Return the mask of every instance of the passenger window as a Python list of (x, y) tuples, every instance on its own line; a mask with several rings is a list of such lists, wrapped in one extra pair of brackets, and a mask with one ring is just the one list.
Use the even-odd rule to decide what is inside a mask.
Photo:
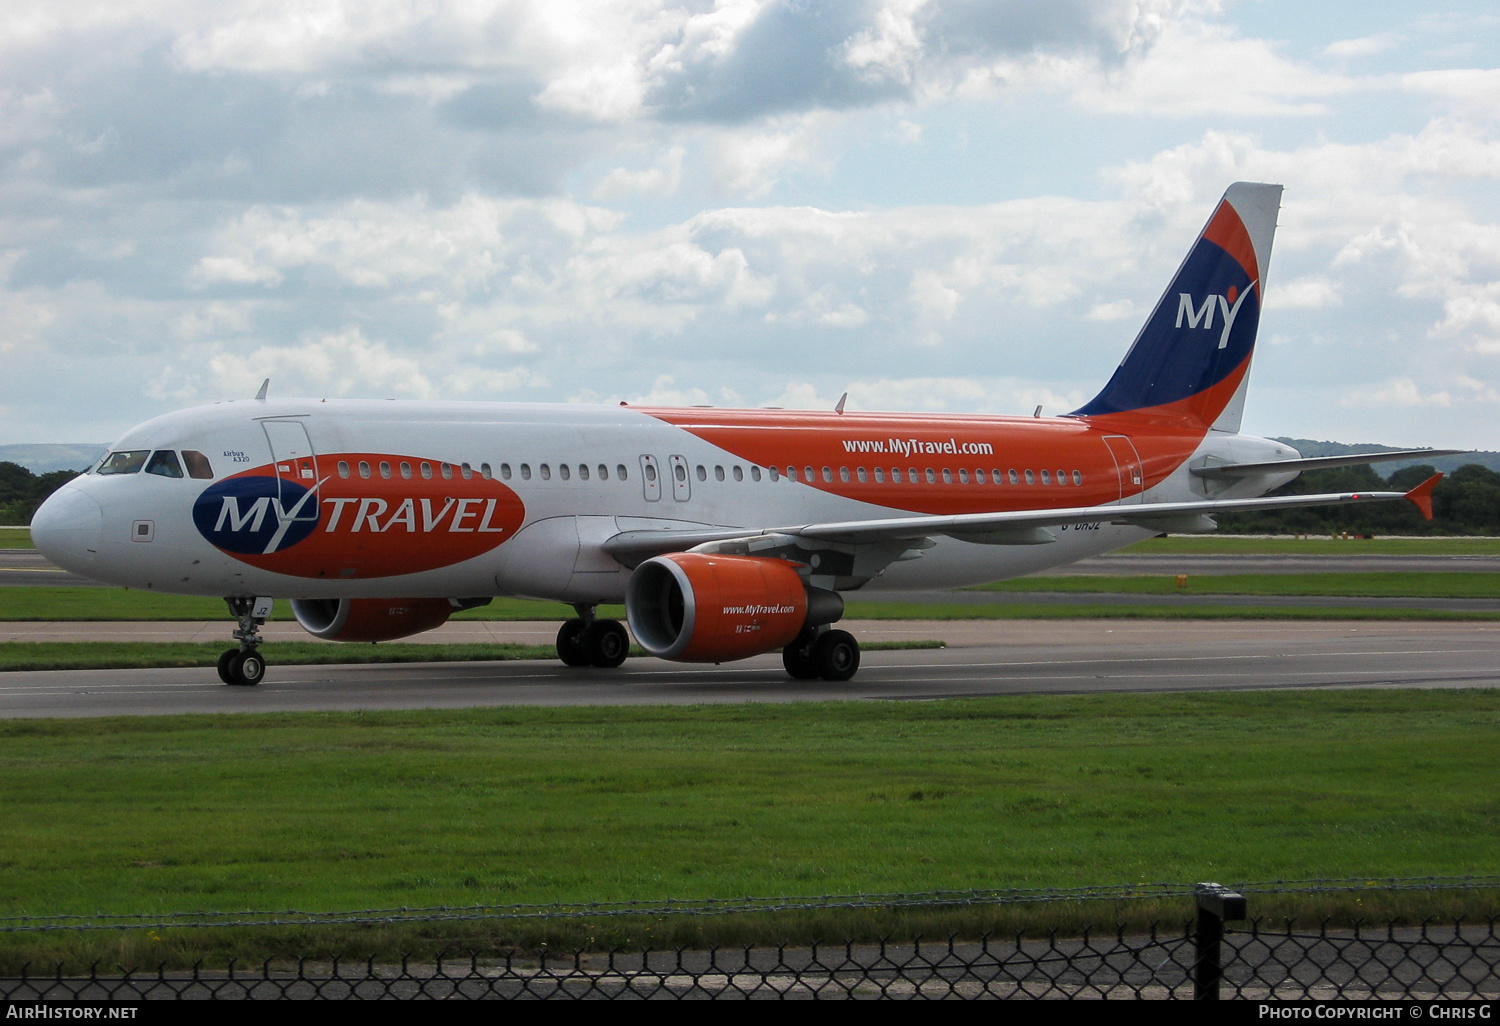
[(491, 480), (493, 476), (491, 465), (486, 462), (480, 465), (480, 471), (481, 477), (485, 480)]
[(822, 476), (825, 483), (831, 483), (833, 479), (833, 475), (831, 469), (826, 466), (822, 468)]
[(892, 483), (902, 483), (902, 471), (898, 468), (891, 468), (891, 479)]
[(400, 472), (403, 479), (411, 479), (413, 475), (413, 471), (410, 463), (406, 461), (402, 461), (400, 464)]
[(1018, 483), (1018, 475), (1016, 469), (1010, 469), (1008, 472), (1008, 480), (1010, 484), (1014, 485)]
[(379, 471), (382, 478), (389, 479), (392, 477), (392, 469), (388, 461), (381, 461), (379, 464)]
[(696, 465), (696, 473), (697, 479), (701, 482), (706, 481), (707, 477), (706, 468), (702, 465)]
[(599, 480), (609, 480), (609, 471), (607, 465), (603, 464), (597, 465), (597, 472)]
[(883, 468), (877, 467), (873, 469), (874, 479), (876, 483), (884, 483), (884, 472)]
[(867, 483), (868, 479), (867, 469), (863, 467), (859, 467), (857, 472), (859, 483)]
[(1081, 472), (1074, 470), (1072, 473), (1072, 478), (1074, 486), (1081, 486), (1082, 482), (1082, 477)]
[(432, 468), (430, 463), (424, 462), (420, 464), (420, 470), (421, 476), (425, 479), (431, 479), (433, 475)]
[(1044, 469), (1040, 471), (1041, 483), (1044, 485), (1050, 485), (1051, 483), (1050, 476), (1048, 470)]
[(581, 481), (589, 481), (590, 473), (588, 466), (581, 464), (578, 468), (578, 476)]
[(933, 468), (926, 468), (925, 472), (925, 476), (927, 483), (932, 484), (936, 482), (936, 476)]
[(965, 484), (969, 483), (969, 475), (967, 469), (960, 468), (959, 475), (960, 482)]
[[(184, 450), (182, 454), (183, 460), (190, 478), (208, 480), (214, 478), (210, 463), (206, 455), (200, 452), (191, 450)], [(345, 472), (343, 476), (347, 477), (347, 464), (343, 464)]]
[(680, 464), (674, 466), (674, 475), (679, 483), (687, 480), (686, 468)]
[(529, 464), (524, 463), (520, 465), (520, 475), (523, 480), (531, 480), (532, 474)]
[(850, 470), (846, 467), (841, 467), (839, 471), (841, 482), (846, 483), (850, 482)]
[(358, 468), (360, 477), (367, 479), (371, 477), (371, 471), (370, 464), (366, 461), (359, 461)]
[(180, 479), (183, 475), (180, 463), (175, 452), (171, 450), (159, 450), (153, 454), (145, 469), (146, 473), (169, 478)]
[(446, 480), (452, 478), (453, 467), (449, 464), (444, 463), (440, 465), (441, 476)]
[(768, 468), (768, 473), (770, 482), (775, 483), (779, 480), (780, 475), (777, 467), (772, 466)]
[(760, 482), (762, 478), (761, 468), (758, 466), (752, 466), (750, 469), (752, 481), (756, 482)]
[(942, 475), (943, 483), (948, 484), (953, 483), (953, 475), (951, 469), (945, 467), (942, 471)]
[(565, 481), (570, 479), (571, 475), (570, 469), (567, 464), (562, 464), (558, 467), (560, 479)]
[(986, 472), (982, 469), (975, 469), (975, 482), (978, 484), (986, 484)]
[(810, 466), (805, 466), (804, 471), (805, 475), (804, 480), (808, 483), (815, 483), (816, 479), (814, 468)]
[(550, 480), (551, 476), (550, 466), (548, 464), (544, 463), (539, 466), (539, 473), (542, 480)]
[(648, 463), (645, 470), (647, 482), (655, 482), (657, 479), (657, 475), (656, 468)]
[(616, 473), (619, 480), (624, 481), (628, 480), (628, 476), (627, 467), (623, 464), (621, 464), (616, 466)]
[(1056, 473), (1056, 480), (1059, 485), (1066, 485), (1066, 473), (1062, 470), (1058, 470)]
[(723, 482), (725, 479), (725, 472), (723, 466), (715, 466), (715, 477), (717, 481)]
[(1036, 483), (1034, 474), (1032, 470), (1029, 469), (1025, 471), (1025, 480), (1027, 485), (1033, 485)]
[(349, 463), (343, 460), (338, 461), (337, 468), (340, 478), (346, 479), (351, 476), (351, 471)]
[(737, 465), (733, 467), (733, 474), (735, 482), (742, 482), (744, 478), (743, 468)]
[(150, 454), (150, 450), (130, 450), (110, 453), (101, 463), (97, 471), (100, 475), (121, 474), (133, 474), (140, 471)]
[(918, 468), (908, 468), (908, 478), (911, 483), (916, 484), (920, 481)]
[(512, 467), (507, 463), (502, 463), (500, 466), (500, 475), (503, 480), (510, 480), (512, 477)]

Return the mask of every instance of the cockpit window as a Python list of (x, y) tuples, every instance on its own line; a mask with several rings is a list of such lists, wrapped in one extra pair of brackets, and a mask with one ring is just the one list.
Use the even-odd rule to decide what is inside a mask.
[(191, 450), (183, 450), (182, 455), (189, 478), (209, 480), (213, 478), (213, 474), (209, 460), (203, 453)]
[(169, 478), (182, 478), (183, 472), (177, 454), (171, 450), (158, 450), (152, 456), (146, 466), (146, 473)]
[(133, 474), (139, 472), (150, 454), (150, 450), (132, 450), (113, 452), (105, 457), (98, 467), (97, 473), (102, 475), (117, 474)]

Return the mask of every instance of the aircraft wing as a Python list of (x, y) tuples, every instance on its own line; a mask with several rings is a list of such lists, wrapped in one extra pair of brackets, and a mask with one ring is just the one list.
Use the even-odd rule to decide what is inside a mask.
[(1443, 476), (1438, 473), (1408, 492), (1349, 492), (1223, 500), (1130, 504), (950, 515), (926, 515), (784, 526), (759, 530), (746, 528), (629, 531), (613, 536), (603, 544), (604, 550), (629, 567), (655, 555), (692, 550), (712, 551), (722, 543), (734, 543), (736, 550), (758, 538), (790, 543), (798, 539), (849, 545), (915, 542), (935, 535), (988, 544), (1039, 544), (1056, 540), (1048, 528), (1090, 523), (1128, 524), (1157, 530), (1200, 533), (1213, 528), (1209, 515), (1406, 499), (1414, 503), (1427, 519), (1431, 519), (1431, 491)]

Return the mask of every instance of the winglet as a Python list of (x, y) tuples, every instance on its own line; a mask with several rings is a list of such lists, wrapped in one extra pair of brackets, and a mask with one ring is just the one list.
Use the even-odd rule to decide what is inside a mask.
[(1414, 503), (1427, 521), (1433, 520), (1432, 493), (1434, 488), (1444, 475), (1440, 473), (1436, 473), (1406, 493), (1405, 498)]
[(267, 396), (270, 380), (268, 377), (263, 382), (255, 397), (256, 400), (265, 400)]

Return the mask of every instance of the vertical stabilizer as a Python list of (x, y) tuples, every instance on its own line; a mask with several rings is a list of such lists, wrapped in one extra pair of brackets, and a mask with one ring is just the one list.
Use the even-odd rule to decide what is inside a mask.
[(1083, 416), (1140, 411), (1192, 420), (1222, 431), (1238, 431), (1282, 189), (1280, 185), (1236, 183), (1228, 189), (1108, 384), (1093, 400), (1073, 414)]

